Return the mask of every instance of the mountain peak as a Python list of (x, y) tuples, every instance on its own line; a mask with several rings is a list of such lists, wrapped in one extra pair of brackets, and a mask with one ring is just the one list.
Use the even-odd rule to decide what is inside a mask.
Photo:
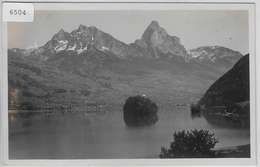
[(60, 29), (58, 33), (54, 35), (52, 39), (55, 39), (60, 40), (64, 39), (65, 34), (64, 36), (65, 32), (66, 33), (63, 29)]
[(145, 31), (142, 36), (142, 40), (143, 39), (147, 41), (150, 41), (150, 39), (153, 35), (155, 33), (159, 33), (160, 31), (163, 36), (168, 36), (167, 32), (165, 31), (166, 30), (160, 27), (158, 22), (156, 21), (152, 21), (150, 25), (149, 25)]
[(159, 27), (160, 27), (158, 22), (156, 21), (152, 21), (150, 25), (150, 26)]
[(59, 34), (63, 34), (65, 31), (63, 29), (59, 29), (61, 30), (57, 33)]
[(166, 31), (161, 27), (160, 27), (159, 23), (156, 21), (152, 21), (148, 27), (147, 27), (146, 31)]
[(87, 27), (85, 26), (81, 24), (80, 24), (78, 28), (78, 30), (83, 30)]
[[(160, 27), (159, 23), (156, 21), (152, 21), (145, 31), (144, 32), (141, 38), (141, 39), (136, 41), (136, 44), (142, 47), (142, 46), (155, 57), (160, 57), (160, 53), (167, 54), (171, 54), (171, 55), (167, 57), (180, 56), (183, 57), (186, 61), (187, 52), (186, 54), (186, 49), (180, 44), (180, 40), (178, 37), (172, 36), (169, 35), (164, 28)], [(147, 49), (148, 46), (151, 49)]]
[(90, 26), (92, 27), (88, 27), (91, 29), (98, 29), (94, 26)]

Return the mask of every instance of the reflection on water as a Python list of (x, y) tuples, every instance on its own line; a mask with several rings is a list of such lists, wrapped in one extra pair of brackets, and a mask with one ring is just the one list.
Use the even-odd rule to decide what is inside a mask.
[(191, 112), (190, 116), (192, 119), (201, 118), (201, 113), (193, 113)]
[(228, 128), (246, 129), (249, 129), (250, 127), (250, 123), (249, 119), (245, 119), (235, 120), (226, 116), (225, 116), (219, 112), (214, 112), (216, 111), (212, 108), (208, 108), (204, 110), (203, 111), (203, 115), (207, 121), (211, 124), (212, 124)]
[[(215, 147), (219, 148), (247, 144), (250, 142), (250, 137), (249, 129), (235, 127), (231, 124), (224, 123), (225, 120), (214, 121), (214, 117), (209, 116), (211, 115), (191, 117), (189, 108), (160, 108), (158, 112), (159, 120), (155, 125), (140, 127), (128, 127), (123, 120), (123, 112), (121, 107), (107, 110), (79, 111), (61, 111), (45, 112), (27, 113), (29, 112), (9, 114), (9, 159), (15, 159), (82, 159), (115, 158), (129, 158), (148, 157), (154, 155), (159, 155), (161, 146), (169, 147), (170, 143), (173, 139), (173, 133), (176, 131), (196, 129), (203, 129), (208, 130), (216, 136), (221, 141)], [(216, 123), (216, 122), (228, 125), (225, 127)]]

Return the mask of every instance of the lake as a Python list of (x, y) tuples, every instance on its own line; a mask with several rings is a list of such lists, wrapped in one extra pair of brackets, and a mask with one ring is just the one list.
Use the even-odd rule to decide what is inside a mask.
[(207, 115), (207, 117), (191, 118), (189, 108), (185, 107), (181, 108), (175, 107), (160, 107), (158, 112), (159, 120), (155, 125), (142, 127), (129, 127), (124, 124), (122, 107), (116, 107), (112, 109), (100, 110), (89, 110), (78, 112), (64, 112), (56, 111), (43, 113), (39, 112), (30, 114), (9, 114), (9, 159), (98, 159), (145, 158), (154, 157), (160, 153), (162, 146), (169, 148), (170, 143), (173, 139), (173, 133), (176, 131), (196, 129), (202, 129), (209, 130), (221, 142), (216, 144), (215, 148), (220, 148), (248, 144), (250, 143), (250, 129), (242, 124), (233, 123), (235, 122), (222, 117), (218, 117)]

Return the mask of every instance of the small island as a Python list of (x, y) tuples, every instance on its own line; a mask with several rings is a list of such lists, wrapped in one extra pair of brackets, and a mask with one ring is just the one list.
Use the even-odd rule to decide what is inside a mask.
[(124, 119), (125, 123), (129, 126), (143, 126), (155, 124), (158, 120), (157, 112), (158, 108), (158, 107), (155, 103), (145, 96), (138, 95), (136, 96), (130, 96), (126, 101), (123, 108), (124, 114)]

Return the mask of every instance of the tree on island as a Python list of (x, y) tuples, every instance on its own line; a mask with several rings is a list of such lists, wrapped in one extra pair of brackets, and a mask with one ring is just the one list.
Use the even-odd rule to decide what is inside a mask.
[(158, 120), (157, 112), (158, 108), (158, 106), (152, 101), (148, 98), (143, 96), (138, 95), (136, 96), (130, 96), (126, 101), (123, 108), (124, 114), (124, 119), (125, 123), (129, 126), (138, 126), (151, 125), (157, 122)]
[(180, 132), (176, 132), (173, 134), (174, 140), (174, 141), (170, 143), (170, 147), (171, 148), (167, 149), (164, 147), (161, 148), (161, 152), (159, 155), (160, 158), (200, 158), (198, 157), (207, 158), (214, 157), (215, 153), (215, 152), (210, 149), (214, 148), (215, 144), (219, 142), (218, 139), (214, 138), (214, 134), (209, 134), (209, 131), (201, 129), (200, 131), (196, 130), (197, 129), (185, 132), (184, 130)]
[(191, 117), (194, 118), (198, 118), (196, 117), (200, 118), (201, 116), (201, 106), (198, 104), (193, 104), (193, 102), (190, 106), (191, 113)]

